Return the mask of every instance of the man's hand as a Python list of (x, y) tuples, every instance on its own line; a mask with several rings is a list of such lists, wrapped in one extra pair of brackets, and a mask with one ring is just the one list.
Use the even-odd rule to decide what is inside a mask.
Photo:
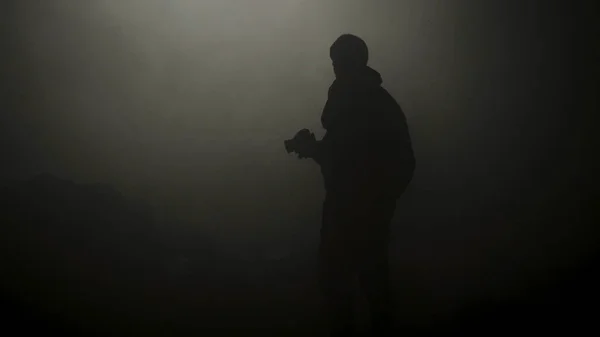
[(298, 154), (298, 158), (310, 158), (314, 155), (315, 147), (317, 143), (315, 136), (311, 131), (307, 129), (303, 129), (298, 131), (294, 138), (290, 140), (289, 146), (292, 151)]

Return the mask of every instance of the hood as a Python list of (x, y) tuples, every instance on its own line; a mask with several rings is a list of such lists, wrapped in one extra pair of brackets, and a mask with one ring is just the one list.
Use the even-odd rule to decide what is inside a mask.
[(381, 85), (383, 81), (380, 73), (370, 67), (366, 66), (355, 71), (339, 74), (336, 76), (336, 80), (333, 82), (332, 87), (335, 91), (335, 89), (351, 90), (351, 91), (362, 90), (369, 88), (382, 86)]

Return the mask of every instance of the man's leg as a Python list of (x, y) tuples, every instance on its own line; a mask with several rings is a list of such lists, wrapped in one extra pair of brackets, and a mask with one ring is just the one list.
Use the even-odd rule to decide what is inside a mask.
[(391, 329), (393, 320), (392, 295), (389, 277), (389, 270), (387, 249), (379, 248), (372, 251), (361, 271), (360, 276), (360, 280), (361, 288), (367, 299), (371, 321), (372, 330), (376, 336), (385, 336)]
[(328, 319), (331, 336), (352, 336), (354, 332), (354, 302), (356, 267), (353, 258), (353, 253), (349, 248), (347, 237), (341, 226), (345, 220), (337, 201), (328, 198), (324, 204), (323, 215), (323, 220), (319, 250), (319, 274), (323, 300)]
[(395, 209), (395, 200), (387, 200), (378, 204), (369, 220), (370, 230), (368, 234), (365, 249), (362, 255), (359, 278), (362, 290), (366, 297), (369, 305), (369, 309), (373, 334), (377, 336), (383, 336), (390, 335), (393, 324), (393, 301), (390, 281), (389, 264), (389, 237), (390, 225)]
[(331, 336), (352, 336), (354, 332), (354, 295), (355, 291), (353, 273), (350, 262), (342, 247), (335, 247), (335, 243), (321, 241), (319, 265), (320, 282), (324, 304), (328, 320)]

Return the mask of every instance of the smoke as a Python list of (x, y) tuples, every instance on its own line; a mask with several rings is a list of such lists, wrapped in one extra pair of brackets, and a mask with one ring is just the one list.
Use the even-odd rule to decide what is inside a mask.
[[(184, 221), (233, 247), (248, 242), (283, 250), (293, 242), (300, 246), (316, 240), (323, 189), (317, 165), (295, 159), (284, 152), (283, 141), (305, 126), (322, 135), (319, 118), (333, 74), (328, 56), (330, 44), (342, 33), (353, 33), (363, 38), (370, 47), (370, 65), (382, 73), (385, 87), (396, 97), (407, 115), (417, 157), (417, 174), (399, 210), (406, 251), (413, 264), (429, 264), (431, 279), (448, 277), (451, 271), (432, 271), (436, 265), (451, 264), (430, 257), (455, 252), (454, 270), (482, 265), (512, 248), (520, 237), (518, 253), (531, 258), (523, 265), (538, 263), (563, 244), (576, 245), (575, 229), (568, 235), (559, 228), (544, 228), (531, 219), (542, 203), (560, 198), (565, 187), (559, 185), (574, 178), (578, 170), (571, 134), (561, 131), (561, 114), (568, 105), (563, 89), (570, 85), (569, 60), (565, 53), (571, 33), (557, 18), (564, 9), (546, 4), (543, 11), (527, 2), (433, 1), (397, 1), (205, 0), (129, 0), (51, 1), (17, 0), (4, 2), (2, 63), (5, 85), (0, 131), (4, 181), (46, 171), (82, 182), (109, 182), (126, 194), (148, 199), (167, 220)], [(483, 214), (496, 218), (484, 224), (460, 224), (470, 217)], [(544, 246), (544, 253), (529, 253), (531, 245)]]

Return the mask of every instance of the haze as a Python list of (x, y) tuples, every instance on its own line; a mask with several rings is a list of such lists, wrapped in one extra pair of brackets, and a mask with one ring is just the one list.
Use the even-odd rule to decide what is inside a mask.
[[(130, 0), (48, 1), (20, 0), (3, 3), (3, 65), (7, 87), (1, 119), (2, 180), (22, 179), (44, 171), (80, 182), (107, 182), (129, 196), (149, 202), (160, 217), (204, 232), (238, 255), (282, 256), (295, 249), (310, 251), (317, 240), (323, 191), (319, 168), (312, 162), (298, 160), (284, 151), (283, 141), (305, 126), (322, 135), (319, 118), (333, 74), (328, 54), (331, 43), (343, 32), (363, 37), (370, 47), (370, 66), (382, 73), (384, 84), (402, 106), (408, 118), (417, 157), (417, 174), (398, 211), (398, 256), (411, 275), (447, 297), (459, 296), (456, 291), (472, 292), (509, 287), (522, 275), (560, 265), (563, 255), (588, 246), (581, 227), (540, 226), (538, 205), (557, 196), (577, 173), (575, 142), (552, 114), (568, 106), (561, 91), (568, 85), (569, 67), (564, 51), (570, 40), (569, 31), (556, 20), (563, 9), (547, 4), (543, 11), (524, 2), (440, 1), (309, 0), (195, 1)], [(474, 280), (492, 270), (505, 283), (479, 283), (479, 289), (470, 289), (464, 279)], [(460, 225), (465, 218), (485, 215), (486, 223)], [(561, 144), (561, 160), (555, 162), (556, 144)]]

